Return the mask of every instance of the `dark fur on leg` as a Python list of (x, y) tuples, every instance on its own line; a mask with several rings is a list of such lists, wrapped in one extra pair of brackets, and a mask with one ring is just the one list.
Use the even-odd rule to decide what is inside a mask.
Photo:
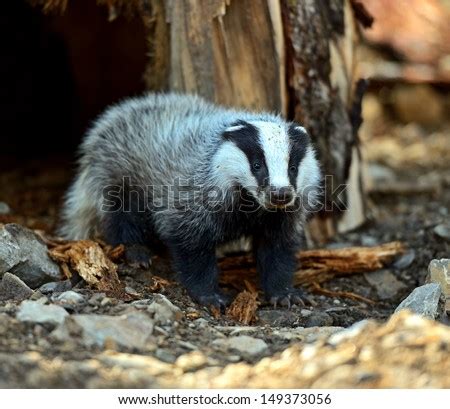
[(293, 274), (296, 268), (297, 262), (295, 256), (300, 244), (300, 239), (294, 225), (285, 217), (276, 214), (272, 214), (264, 225), (264, 227), (254, 238), (254, 251), (262, 287), (265, 293), (266, 299), (276, 306), (278, 304), (289, 308), (291, 304), (303, 304), (302, 298), (303, 294), (301, 290), (293, 288)]
[(219, 290), (218, 283), (218, 273), (217, 262), (215, 252), (215, 246), (206, 240), (202, 240), (201, 242), (184, 245), (174, 241), (168, 245), (173, 261), (175, 270), (179, 273), (179, 279), (192, 298), (201, 304), (218, 308), (223, 308), (228, 305), (230, 301), (228, 297)]

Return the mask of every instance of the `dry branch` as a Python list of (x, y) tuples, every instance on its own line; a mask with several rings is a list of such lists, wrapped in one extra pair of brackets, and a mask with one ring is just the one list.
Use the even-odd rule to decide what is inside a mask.
[[(404, 246), (399, 242), (391, 242), (379, 246), (371, 247), (353, 247), (338, 249), (330, 249), (312, 250), (300, 252), (297, 257), (299, 265), (299, 268), (294, 277), (294, 284), (297, 286), (301, 285), (310, 286), (314, 283), (321, 283), (336, 277), (378, 270), (386, 266), (393, 261), (396, 256), (404, 252)], [(242, 282), (244, 277), (249, 280), (256, 282), (256, 269), (252, 257), (248, 255), (229, 257), (220, 260), (220, 266), (223, 273), (222, 278), (222, 282), (242, 290)]]

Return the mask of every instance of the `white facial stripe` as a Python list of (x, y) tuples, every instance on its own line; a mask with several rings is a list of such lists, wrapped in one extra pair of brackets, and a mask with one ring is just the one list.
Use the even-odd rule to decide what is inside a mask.
[(251, 124), (258, 128), (260, 135), (260, 140), (264, 153), (269, 173), (269, 181), (271, 185), (277, 188), (285, 187), (290, 185), (288, 174), (289, 159), (290, 153), (289, 137), (284, 126), (280, 124), (270, 122), (258, 121), (252, 121)]
[(306, 188), (306, 190), (317, 187), (320, 181), (320, 176), (321, 174), (318, 162), (315, 157), (315, 151), (310, 147), (308, 147), (305, 155), (301, 162), (297, 178), (297, 184), (296, 188), (298, 193), (303, 192)]
[(215, 155), (212, 162), (212, 172), (216, 185), (221, 188), (226, 189), (235, 182), (237, 182), (246, 188), (252, 191), (256, 191), (258, 183), (251, 171), (249, 162), (245, 153), (232, 142), (224, 142)]

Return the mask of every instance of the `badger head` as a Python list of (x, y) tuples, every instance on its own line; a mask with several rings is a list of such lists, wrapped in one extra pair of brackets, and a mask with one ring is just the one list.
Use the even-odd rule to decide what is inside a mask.
[(311, 208), (316, 200), (321, 175), (319, 165), (307, 131), (299, 125), (294, 123), (287, 123), (277, 118), (273, 120), (255, 120), (239, 121), (226, 128), (222, 136), (223, 140), (214, 158), (213, 168), (219, 184), (225, 188), (232, 185), (237, 185), (243, 188), (252, 195), (259, 205), (266, 209), (293, 208), (300, 204), (304, 209)]

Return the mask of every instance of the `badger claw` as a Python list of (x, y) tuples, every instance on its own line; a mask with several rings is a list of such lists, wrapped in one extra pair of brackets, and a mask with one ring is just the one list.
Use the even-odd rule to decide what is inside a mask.
[(269, 301), (275, 309), (279, 305), (283, 307), (289, 308), (293, 305), (299, 305), (304, 306), (303, 296), (303, 292), (300, 290), (292, 288), (285, 290), (271, 295)]
[(221, 310), (225, 309), (231, 302), (231, 298), (221, 292), (215, 292), (211, 294), (202, 295), (198, 296), (193, 296), (194, 299), (200, 304), (204, 305), (208, 307), (212, 307), (217, 308)]
[(131, 245), (126, 247), (125, 253), (125, 257), (128, 263), (131, 267), (136, 268), (149, 269), (151, 262), (152, 253), (147, 247), (140, 245)]

